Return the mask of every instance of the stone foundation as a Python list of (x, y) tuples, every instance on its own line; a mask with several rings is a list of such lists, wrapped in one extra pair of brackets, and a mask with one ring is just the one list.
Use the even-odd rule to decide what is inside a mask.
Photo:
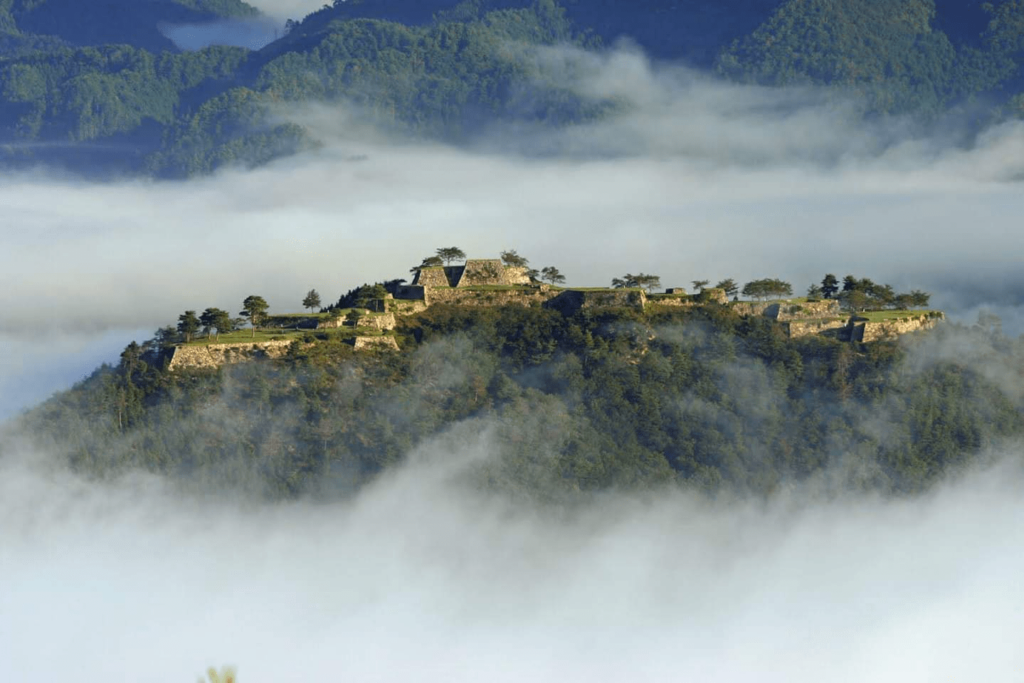
[(385, 348), (397, 351), (399, 348), (394, 337), (388, 336), (378, 336), (368, 337), (360, 336), (353, 339), (353, 346), (355, 350), (361, 350)]
[(294, 340), (280, 340), (263, 342), (177, 346), (168, 365), (169, 370), (189, 368), (214, 369), (223, 365), (254, 360), (261, 358), (278, 358), (286, 354)]
[(617, 290), (565, 290), (549, 301), (545, 305), (568, 315), (583, 309), (604, 308), (634, 308), (643, 311), (647, 302), (646, 294), (641, 290), (625, 289)]
[(867, 343), (881, 341), (892, 341), (903, 335), (914, 332), (934, 328), (943, 318), (921, 316), (877, 322), (860, 321), (856, 319), (851, 320), (849, 327), (849, 340), (855, 342), (862, 342)]

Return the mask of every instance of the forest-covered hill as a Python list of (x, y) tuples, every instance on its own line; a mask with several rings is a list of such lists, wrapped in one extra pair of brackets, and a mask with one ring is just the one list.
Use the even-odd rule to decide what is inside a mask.
[(810, 84), (841, 88), (863, 101), (866, 116), (908, 114), (926, 120), (964, 103), (980, 102), (979, 125), (1024, 112), (1020, 69), (1024, 42), (1024, 4), (1019, 0), (985, 3), (944, 0), (661, 0), (586, 2), (582, 0), (370, 0), (338, 2), (289, 23), (282, 38), (257, 51), (219, 46), (185, 54), (159, 32), (162, 24), (254, 16), (255, 9), (238, 0), (168, 0), (140, 3), (123, 0), (6, 0), (0, 4), (0, 158), (8, 165), (58, 164), (86, 172), (142, 173), (168, 177), (202, 174), (226, 164), (257, 164), (317, 143), (310, 131), (271, 115), (273, 105), (314, 101), (349, 103), (380, 126), (456, 142), (471, 137), (496, 122), (526, 120), (560, 127), (610, 114), (625, 103), (588, 100), (561, 81), (544, 78), (542, 62), (531, 58), (531, 48), (563, 44), (596, 51), (627, 38), (657, 59), (678, 60), (737, 81), (771, 85)]
[(107, 366), (20, 418), (19, 425), (83, 474), (98, 477), (144, 469), (209, 491), (239, 488), (273, 499), (305, 495), (333, 498), (355, 491), (401, 461), (418, 446), (438, 440), (475, 440), (486, 434), (490, 455), (474, 468), (476, 485), (530, 498), (561, 498), (614, 489), (644, 490), (664, 485), (762, 495), (807, 480), (892, 494), (918, 492), (1024, 433), (1024, 345), (994, 328), (947, 326), (897, 343), (852, 344), (822, 337), (788, 339), (776, 322), (760, 317), (741, 317), (729, 305), (643, 312), (631, 309), (584, 310), (568, 315), (544, 308), (501, 307), (479, 308), (437, 305), (399, 324), (400, 351), (357, 352), (337, 336), (311, 334), (281, 359), (202, 370), (168, 370), (160, 339), (126, 348), (117, 366)]

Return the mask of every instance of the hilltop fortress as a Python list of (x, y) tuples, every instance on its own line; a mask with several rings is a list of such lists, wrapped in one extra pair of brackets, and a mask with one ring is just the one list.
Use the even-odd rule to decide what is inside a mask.
[[(669, 288), (663, 293), (649, 293), (641, 288), (563, 288), (535, 282), (526, 267), (505, 265), (500, 259), (469, 259), (462, 265), (425, 267), (418, 269), (411, 284), (398, 284), (383, 300), (383, 310), (369, 312), (356, 320), (340, 314), (330, 318), (312, 317), (297, 323), (292, 316), (287, 323), (271, 318), (268, 327), (296, 332), (301, 328), (321, 330), (350, 329), (354, 334), (349, 339), (355, 349), (399, 349), (393, 332), (403, 317), (414, 315), (440, 304), (479, 307), (503, 306), (546, 307), (570, 316), (581, 310), (628, 308), (640, 311), (711, 306), (727, 306), (740, 316), (760, 316), (776, 321), (790, 338), (818, 335), (849, 342), (866, 343), (893, 340), (904, 334), (933, 327), (945, 317), (941, 313), (924, 311), (884, 312), (859, 316), (843, 310), (838, 300), (797, 298), (772, 301), (729, 301), (725, 291), (708, 287), (693, 295), (680, 288)], [(260, 357), (273, 358), (283, 356), (289, 345), (300, 339), (277, 338), (263, 342), (187, 345), (176, 346), (169, 368), (200, 367), (210, 368)]]

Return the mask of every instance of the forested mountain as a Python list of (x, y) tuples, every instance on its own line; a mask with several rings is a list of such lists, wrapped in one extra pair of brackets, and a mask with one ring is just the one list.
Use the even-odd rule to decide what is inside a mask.
[[(336, 336), (312, 334), (279, 360), (204, 369), (167, 370), (159, 340), (126, 348), (117, 367), (106, 366), (25, 416), (20, 423), (84, 474), (102, 476), (142, 469), (215, 491), (239, 487), (271, 499), (310, 494), (331, 498), (357, 489), (397, 463), (419, 445), (489, 436), (490, 457), (474, 469), (478, 485), (530, 497), (564, 497), (617, 488), (642, 489), (666, 485), (762, 494), (808, 479), (881, 492), (917, 492), (1024, 431), (1024, 398), (1019, 383), (1024, 374), (1024, 346), (993, 328), (946, 326), (905, 343), (852, 344), (822, 337), (788, 339), (776, 322), (719, 305), (645, 313), (632, 309), (583, 310), (569, 316), (546, 308), (497, 307), (481, 308), (437, 305), (400, 323), (401, 351), (360, 352)], [(970, 359), (956, 350), (972, 347)]]
[(159, 31), (160, 24), (195, 23), (230, 17), (253, 17), (259, 14), (257, 9), (239, 0), (0, 0), (0, 30), (8, 34), (8, 39), (18, 44), (17, 38), (45, 36), (76, 46), (112, 44), (127, 44), (153, 51), (173, 50), (175, 45)]
[(181, 176), (205, 173), (227, 163), (257, 164), (316, 142), (307, 131), (267, 115), (272, 102), (346, 101), (379, 124), (410, 133), (460, 142), (496, 121), (538, 121), (560, 127), (607, 114), (614, 109), (547, 81), (529, 50), (541, 45), (569, 45), (597, 51), (627, 38), (658, 59), (679, 60), (730, 79), (768, 85), (811, 84), (842, 88), (860, 97), (867, 115), (909, 114), (927, 119), (978, 97), (988, 113), (984, 122), (1019, 111), (1024, 7), (1019, 0), (983, 4), (948, 0), (660, 0), (587, 2), (583, 0), (365, 0), (334, 3), (288, 24), (281, 38), (257, 51), (213, 47), (187, 54), (179, 51), (159, 30), (165, 24), (254, 15), (255, 10), (239, 0), (42, 0), (5, 0), (0, 3), (0, 141), (7, 164), (58, 163), (82, 170)]

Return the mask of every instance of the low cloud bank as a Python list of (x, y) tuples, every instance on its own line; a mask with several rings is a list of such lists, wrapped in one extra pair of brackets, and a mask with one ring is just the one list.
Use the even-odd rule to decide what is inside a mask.
[(802, 491), (765, 502), (709, 501), (677, 493), (636, 498), (611, 496), (589, 507), (568, 511), (514, 506), (465, 488), (460, 482), (465, 463), (487, 457), (490, 445), (484, 437), (451, 450), (434, 443), (348, 504), (257, 507), (238, 500), (182, 499), (155, 480), (142, 478), (92, 485), (42, 465), (39, 453), (9, 450), (0, 463), (0, 560), (8, 589), (0, 594), (0, 678), (19, 681), (38, 675), (42, 661), (52, 679), (112, 680), (131, 672), (150, 681), (188, 681), (210, 665), (235, 664), (244, 683), (323, 677), (372, 681), (583, 680), (857, 681), (1010, 680), (1024, 662), (1014, 635), (1020, 631), (1024, 551), (1017, 542), (1024, 524), (1020, 467), (1006, 464), (952, 482), (917, 500), (821, 499)]

